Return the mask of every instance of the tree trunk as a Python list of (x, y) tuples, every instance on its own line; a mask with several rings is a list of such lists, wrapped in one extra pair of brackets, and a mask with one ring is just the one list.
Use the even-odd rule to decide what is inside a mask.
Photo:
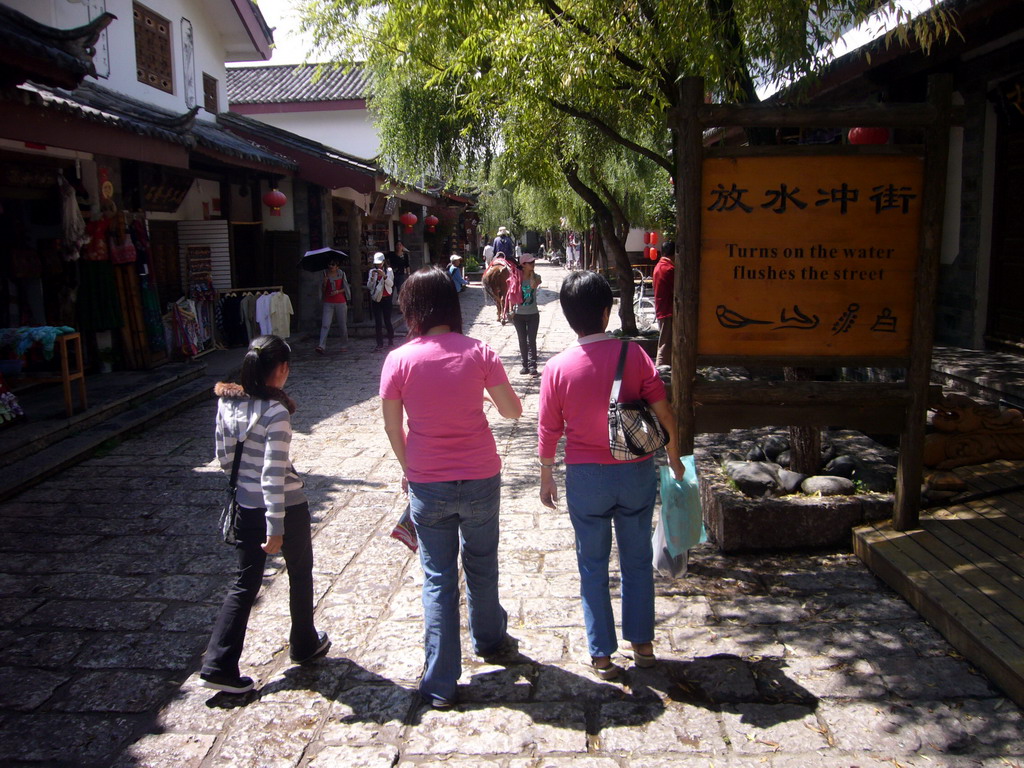
[[(814, 475), (819, 473), (821, 462), (821, 437), (820, 430), (814, 427), (805, 427), (789, 426), (790, 440), (790, 469), (803, 475)], [(786, 381), (808, 381), (812, 379), (812, 370), (805, 368), (785, 367), (784, 374)]]
[(615, 263), (619, 290), (619, 314), (622, 331), (625, 335), (638, 335), (633, 305), (634, 289), (632, 271), (625, 249), (624, 242), (616, 236), (614, 217), (610, 208), (596, 191), (588, 186), (580, 179), (576, 165), (563, 163), (562, 170), (570, 187), (594, 210), (597, 226), (605, 251)]

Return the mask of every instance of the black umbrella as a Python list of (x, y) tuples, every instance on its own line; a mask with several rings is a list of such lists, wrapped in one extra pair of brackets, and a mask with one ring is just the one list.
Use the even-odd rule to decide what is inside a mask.
[(347, 254), (339, 250), (327, 247), (318, 249), (307, 251), (300, 260), (299, 265), (303, 270), (313, 272), (325, 270), (331, 260), (340, 260), (349, 258)]

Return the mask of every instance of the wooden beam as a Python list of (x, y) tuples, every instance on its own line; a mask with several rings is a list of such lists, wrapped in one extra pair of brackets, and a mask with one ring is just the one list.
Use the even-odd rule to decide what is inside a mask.
[(793, 107), (771, 103), (753, 104), (715, 104), (701, 105), (697, 111), (697, 119), (702, 127), (755, 127), (778, 128), (784, 127), (807, 128), (870, 126), (875, 127), (909, 127), (930, 128), (938, 121), (947, 119), (957, 126), (964, 123), (964, 109), (943, 109), (931, 101), (923, 104), (816, 105)]
[(923, 448), (935, 318), (935, 304), (941, 248), (950, 134), (950, 114), (952, 95), (952, 77), (949, 73), (930, 76), (928, 99), (937, 116), (926, 132), (926, 149), (922, 198), (920, 257), (915, 285), (915, 308), (912, 320), (911, 357), (906, 379), (911, 395), (901, 436), (896, 490), (893, 514), (893, 527), (900, 532), (918, 526), (923, 465)]
[(701, 250), (701, 195), (703, 152), (703, 135), (696, 113), (704, 99), (704, 83), (701, 77), (682, 78), (677, 85), (678, 103), (672, 114), (675, 145), (675, 194), (679, 227), (676, 247), (674, 287), (672, 358), (673, 382), (672, 392), (681, 454), (692, 454), (695, 438), (695, 421), (693, 390), (696, 372)]

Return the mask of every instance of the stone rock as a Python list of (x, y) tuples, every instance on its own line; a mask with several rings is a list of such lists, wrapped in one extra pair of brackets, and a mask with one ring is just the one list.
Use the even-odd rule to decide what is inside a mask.
[(775, 459), (775, 463), (785, 468), (789, 468), (791, 461), (791, 450), (787, 448), (787, 449), (778, 454)]
[(854, 493), (854, 486), (853, 481), (847, 478), (825, 475), (818, 475), (807, 478), (801, 485), (803, 492), (810, 495), (819, 494), (823, 496), (850, 495)]
[(823, 466), (833, 460), (837, 455), (837, 451), (834, 444), (830, 441), (823, 439), (820, 445), (821, 462)]
[(745, 458), (749, 461), (762, 462), (768, 460), (765, 453), (761, 446), (755, 444), (747, 453)]
[(847, 478), (851, 480), (860, 466), (858, 461), (852, 456), (846, 455), (841, 455), (830, 461), (824, 468), (827, 475)]
[(781, 495), (797, 493), (800, 489), (803, 482), (808, 476), (779, 467), (778, 473)]
[(790, 446), (789, 441), (777, 436), (770, 436), (762, 442), (762, 448), (769, 461), (776, 461), (779, 455), (783, 452), (789, 450)]
[(868, 466), (861, 466), (855, 473), (852, 479), (859, 484), (864, 490), (879, 493), (890, 493), (895, 490), (896, 480), (896, 468), (888, 464), (876, 464)]
[(762, 497), (775, 495), (780, 486), (777, 467), (767, 462), (750, 462), (728, 461), (723, 466), (724, 471), (733, 481), (741, 492), (750, 497)]

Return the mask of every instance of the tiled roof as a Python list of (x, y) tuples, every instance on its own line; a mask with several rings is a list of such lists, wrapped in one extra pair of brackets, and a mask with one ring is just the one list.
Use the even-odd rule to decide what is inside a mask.
[(304, 137), (243, 115), (228, 112), (219, 114), (217, 118), (218, 123), (224, 127), (243, 131), (254, 136), (260, 140), (273, 141), (351, 168), (371, 175), (381, 171), (373, 160), (357, 157)]
[(195, 120), (195, 112), (179, 114), (87, 82), (72, 91), (45, 88), (27, 82), (16, 89), (21, 100), (44, 108), (73, 115), (78, 118), (122, 129), (135, 134), (159, 139), (181, 145), (190, 149), (203, 148), (241, 159), (292, 170), (297, 167), (295, 163), (256, 144), (236, 136), (215, 123)]
[(316, 64), (304, 65), (276, 65), (228, 68), (227, 73), (227, 94), (230, 103), (253, 104), (312, 102), (365, 99), (368, 94), (368, 76), (359, 65), (349, 71), (327, 64), (320, 70)]

